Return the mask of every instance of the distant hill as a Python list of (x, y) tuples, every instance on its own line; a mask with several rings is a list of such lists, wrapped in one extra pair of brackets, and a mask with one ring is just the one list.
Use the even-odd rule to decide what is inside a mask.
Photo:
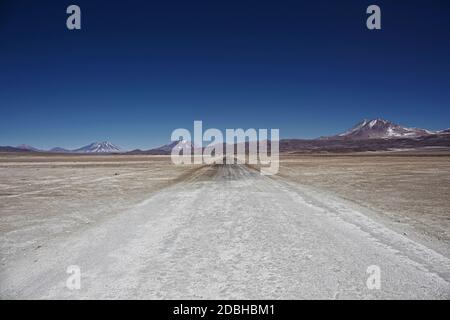
[(289, 153), (302, 153), (325, 152), (351, 152), (374, 151), (384, 151), (404, 149), (416, 149), (430, 147), (441, 147), (450, 148), (450, 135), (438, 134), (434, 134), (415, 138), (408, 138), (386, 139), (375, 138), (362, 140), (363, 139), (320, 139), (310, 140), (290, 139), (280, 140), (280, 152)]
[(69, 153), (73, 151), (64, 148), (58, 147), (56, 147), (51, 149), (47, 152), (56, 153)]
[(29, 145), (25, 144), (22, 144), (16, 147), (16, 148), (28, 151), (41, 152), (41, 150), (33, 147)]
[(16, 148), (18, 147), (4, 146), (0, 146), (0, 152), (23, 152), (21, 153), (33, 152), (31, 151), (26, 149)]
[(152, 149), (147, 150), (143, 150), (137, 149), (129, 152), (126, 154), (136, 154), (157, 155), (169, 155), (171, 154), (173, 149), (176, 148), (181, 151), (186, 145), (190, 146), (192, 151), (193, 151), (195, 147), (193, 143), (189, 141), (185, 140), (178, 140), (180, 141), (175, 141), (165, 145)]

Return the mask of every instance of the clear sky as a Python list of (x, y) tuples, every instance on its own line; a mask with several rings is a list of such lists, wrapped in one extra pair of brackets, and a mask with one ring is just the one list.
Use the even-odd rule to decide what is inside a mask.
[[(285, 1), (239, 0), (214, 1), (208, 0), (153, 1), (149, 0), (104, 1), (94, 0), (48, 1), (2, 0), (0, 4), (0, 145), (28, 144), (41, 148), (61, 147), (74, 148), (96, 141), (108, 140), (126, 149), (140, 148), (145, 149), (168, 143), (172, 130), (181, 127), (192, 129), (193, 120), (202, 120), (206, 128), (279, 128), (281, 137), (310, 138), (342, 132), (363, 118), (381, 117), (404, 125), (437, 129), (450, 128), (450, 0), (413, 1), (409, 0), (384, 1), (374, 0)], [(80, 5), (82, 12), (82, 31), (69, 31), (66, 27), (66, 7), (71, 4)], [(371, 4), (380, 5), (382, 12), (382, 31), (369, 31), (366, 27), (366, 7)]]

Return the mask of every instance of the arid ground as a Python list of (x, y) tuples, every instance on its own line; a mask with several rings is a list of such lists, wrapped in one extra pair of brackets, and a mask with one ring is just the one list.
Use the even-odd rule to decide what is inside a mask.
[(37, 248), (47, 242), (87, 227), (92, 223), (109, 218), (147, 199), (153, 192), (190, 178), (195, 175), (196, 168), (188, 166), (173, 166), (168, 156), (104, 156), (100, 155), (88, 156), (20, 156), (0, 156), (0, 220), (2, 263), (9, 258)]
[(393, 153), (379, 155), (375, 154), (288, 156), (282, 157), (279, 176), (283, 178), (322, 192), (326, 191), (332, 194), (370, 209), (371, 217), (382, 221), (392, 227), (432, 246), (450, 257), (450, 154), (398, 154)]
[[(220, 298), (263, 298), (290, 299), (313, 298), (337, 299), (356, 298), (370, 299), (423, 298), (450, 299), (450, 155), (392, 155), (367, 154), (349, 155), (310, 155), (282, 156), (279, 175), (271, 177), (261, 176), (258, 171), (243, 165), (178, 166), (172, 165), (168, 156), (114, 156), (28, 155), (6, 154), (0, 156), (0, 298)], [(68, 265), (79, 265), (82, 272), (82, 288), (71, 292), (65, 285)], [(367, 266), (378, 265), (382, 272), (381, 290), (371, 290), (366, 286)]]

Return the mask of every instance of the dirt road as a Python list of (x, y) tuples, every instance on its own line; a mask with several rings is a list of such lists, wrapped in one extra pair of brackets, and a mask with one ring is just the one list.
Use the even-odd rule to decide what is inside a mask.
[[(0, 298), (106, 298), (180, 299), (201, 298), (234, 299), (308, 299), (313, 298), (336, 299), (357, 298), (368, 299), (425, 298), (450, 299), (450, 260), (434, 251), (384, 227), (349, 205), (338, 202), (324, 195), (315, 195), (291, 183), (262, 176), (257, 172), (242, 165), (206, 167), (191, 179), (157, 192), (134, 208), (68, 236), (15, 261), (0, 271)], [(81, 289), (71, 291), (66, 287), (67, 269), (70, 265), (80, 266), (81, 274)], [(369, 289), (366, 284), (368, 266), (379, 266), (381, 289)]]

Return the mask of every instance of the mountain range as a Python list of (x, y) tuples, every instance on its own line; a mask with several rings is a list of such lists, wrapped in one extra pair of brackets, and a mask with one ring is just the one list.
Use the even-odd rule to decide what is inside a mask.
[[(279, 145), (280, 152), (293, 153), (334, 152), (383, 151), (381, 150), (404, 149), (410, 149), (428, 147), (446, 147), (450, 148), (450, 129), (439, 131), (432, 131), (424, 129), (404, 127), (389, 121), (380, 118), (370, 120), (366, 119), (362, 120), (350, 129), (340, 134), (314, 139), (281, 139)], [(157, 148), (148, 150), (132, 150), (129, 154), (140, 154), (167, 155), (171, 153), (172, 148), (178, 144), (178, 141)]]
[(119, 153), (124, 152), (120, 148), (113, 144), (107, 141), (101, 142), (94, 142), (88, 145), (72, 150), (59, 147), (55, 147), (49, 150), (43, 150), (35, 148), (29, 145), (23, 144), (16, 147), (9, 147), (11, 146), (1, 147), (0, 145), (0, 151), (9, 152), (35, 152), (58, 153)]
[[(428, 147), (450, 147), (450, 129), (438, 131), (431, 131), (426, 129), (405, 127), (383, 119), (369, 119), (362, 120), (350, 129), (340, 134), (314, 139), (284, 139), (280, 140), (280, 152), (341, 152), (370, 151), (419, 148)], [(108, 153), (144, 154), (157, 155), (169, 155), (174, 147), (181, 148), (188, 142), (193, 149), (194, 145), (188, 141), (175, 141), (157, 148), (146, 150), (142, 150), (138, 149), (126, 152), (115, 145), (107, 141), (102, 142), (95, 142), (80, 148), (71, 150), (59, 147), (56, 147), (49, 150), (41, 150), (25, 144), (14, 147), (8, 146), (4, 147), (0, 146), (0, 152), (35, 152), (91, 154)]]

